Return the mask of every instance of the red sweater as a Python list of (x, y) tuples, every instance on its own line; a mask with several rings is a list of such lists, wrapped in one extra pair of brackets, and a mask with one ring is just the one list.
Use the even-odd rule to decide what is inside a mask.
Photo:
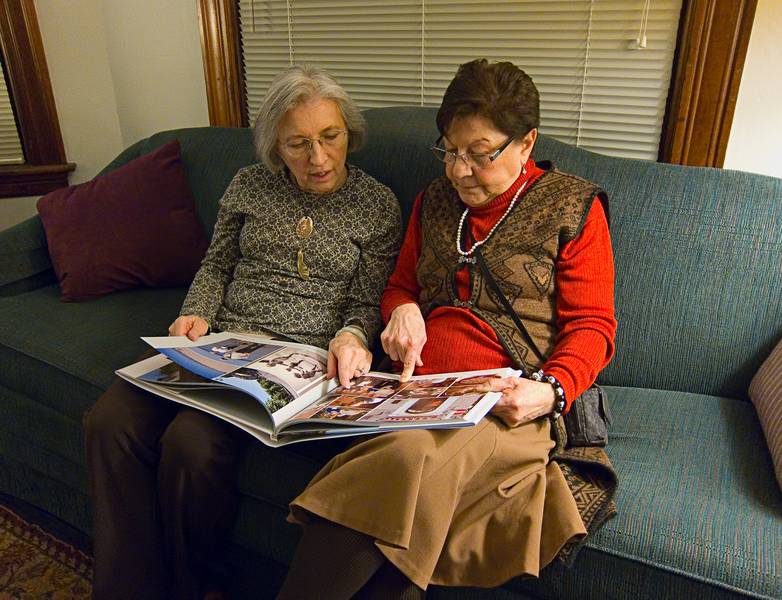
[[(556, 303), (558, 335), (554, 350), (542, 369), (562, 382), (568, 404), (588, 387), (613, 356), (616, 325), (614, 314), (614, 277), (612, 249), (606, 218), (600, 202), (596, 200), (592, 205), (582, 230), (576, 238), (562, 247), (555, 266)], [(427, 374), (514, 366), (491, 327), (467, 309), (450, 306), (441, 306), (433, 310), (426, 319), (427, 341), (420, 356), (424, 366), (416, 368), (415, 374)], [(416, 279), (416, 266), (421, 250), (420, 206), (422, 193), (415, 202), (406, 234), (395, 268), (381, 299), (381, 312), (386, 324), (396, 306), (407, 303), (417, 303), (421, 289)], [(470, 209), (467, 221), (476, 240), (482, 240), (507, 208), (518, 187), (528, 178), (531, 183), (544, 172), (529, 160), (526, 175), (521, 175), (507, 191), (482, 207)], [(469, 298), (469, 273), (466, 266), (456, 274), (457, 292), (463, 301)]]

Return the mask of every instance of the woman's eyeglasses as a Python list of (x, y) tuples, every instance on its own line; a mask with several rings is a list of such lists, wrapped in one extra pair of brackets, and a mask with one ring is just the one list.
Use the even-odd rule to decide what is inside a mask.
[(302, 137), (296, 137), (280, 143), (280, 147), (286, 154), (292, 158), (303, 158), (310, 155), (315, 143), (319, 143), (324, 150), (341, 148), (344, 145), (348, 132), (347, 130), (328, 130), (322, 134), (319, 138), (313, 139)]
[(459, 154), (455, 152), (447, 150), (442, 146), (442, 135), (431, 148), (434, 155), (438, 160), (450, 165), (454, 164), (457, 158), (461, 159), (471, 168), (476, 167), (481, 169), (489, 167), (499, 156), (514, 140), (515, 136), (511, 137), (496, 150), (491, 153), (469, 153)]

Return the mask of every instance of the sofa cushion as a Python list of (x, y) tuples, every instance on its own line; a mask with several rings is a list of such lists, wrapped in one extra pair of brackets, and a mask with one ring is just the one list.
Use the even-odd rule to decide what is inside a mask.
[(778, 483), (782, 488), (782, 339), (755, 375), (750, 384), (749, 395), (756, 409), (774, 465)]
[(182, 288), (156, 290), (138, 289), (103, 297), (89, 303), (63, 303), (59, 301), (59, 290), (55, 284), (23, 294), (0, 298), (0, 380), (4, 385), (77, 420), (111, 382), (115, 370), (133, 362), (147, 347), (138, 337), (144, 335), (164, 335), (170, 322), (176, 317), (186, 290)]
[(87, 474), (84, 468), (84, 448), (81, 422), (44, 405), (33, 401), (27, 396), (0, 386), (4, 401), (0, 413), (0, 453), (4, 456), (24, 465), (36, 472), (59, 480), (74, 490), (87, 490)]
[[(752, 597), (782, 597), (782, 573), (778, 568), (778, 557), (782, 555), (782, 495), (775, 482), (770, 458), (764, 446), (759, 424), (749, 403), (732, 399), (686, 393), (607, 386), (614, 420), (608, 452), (619, 475), (618, 512), (584, 547), (572, 570), (556, 565), (543, 571), (539, 581), (516, 579), (503, 586), (521, 593), (548, 597), (603, 600), (610, 597), (679, 598), (685, 589), (692, 598), (735, 598), (735, 592)], [(250, 445), (241, 469), (238, 485), (242, 494), (250, 497), (253, 510), (243, 513), (234, 530), (234, 539), (283, 563), (288, 561), (297, 537), (296, 530), (275, 521), (326, 460), (339, 450), (338, 439), (321, 446), (321, 442), (296, 444), (272, 450), (257, 442)], [(460, 597), (475, 598), (477, 590), (468, 590)], [(274, 536), (256, 534), (268, 531), (274, 522)], [(453, 597), (450, 590), (440, 589), (443, 597)], [(441, 597), (436, 589), (432, 597)]]
[(157, 149), (89, 182), (57, 190), (40, 198), (37, 205), (46, 233), (50, 257), (62, 290), (62, 299), (68, 301), (88, 300), (116, 291), (140, 286), (167, 287), (186, 285), (191, 281), (208, 246), (208, 240), (196, 215), (193, 198), (180, 158), (179, 142), (174, 140)]
[(782, 179), (726, 169), (697, 168), (604, 156), (541, 135), (535, 151), (538, 158), (552, 160), (559, 168), (597, 182), (608, 192), (611, 209), (611, 235), (616, 267), (617, 354), (599, 377), (604, 384), (681, 391), (745, 399), (750, 380), (782, 333), (782, 302), (778, 301), (782, 283), (782, 227), (772, 225), (782, 223)]
[(606, 598), (734, 598), (739, 597), (782, 598), (782, 574), (779, 559), (782, 554), (782, 495), (775, 482), (770, 456), (766, 450), (759, 424), (750, 403), (732, 399), (686, 393), (607, 386), (613, 417), (608, 453), (620, 478), (616, 500), (619, 513), (606, 523), (586, 545), (572, 570), (556, 566), (543, 572), (539, 582), (514, 580), (509, 586), (539, 591), (542, 597), (572, 598), (602, 600)]

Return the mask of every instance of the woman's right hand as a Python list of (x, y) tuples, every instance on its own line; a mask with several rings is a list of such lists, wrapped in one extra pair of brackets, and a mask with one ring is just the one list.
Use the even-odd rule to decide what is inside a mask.
[(206, 320), (196, 315), (182, 315), (175, 320), (169, 327), (169, 335), (176, 336), (181, 336), (185, 335), (192, 341), (196, 341), (198, 338), (207, 333), (209, 326)]
[(423, 348), (427, 340), (425, 323), (418, 305), (413, 303), (407, 303), (399, 306), (392, 311), (388, 324), (380, 336), (381, 342), (384, 350), (391, 360), (404, 363), (400, 377), (400, 381), (404, 382), (409, 380), (416, 366), (423, 366), (420, 356)]

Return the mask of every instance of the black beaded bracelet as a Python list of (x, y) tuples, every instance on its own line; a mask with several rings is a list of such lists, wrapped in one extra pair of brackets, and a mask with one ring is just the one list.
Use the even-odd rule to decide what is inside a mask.
[(540, 382), (548, 382), (552, 387), (555, 394), (555, 403), (554, 410), (551, 416), (555, 420), (561, 416), (567, 405), (564, 389), (558, 380), (554, 376), (544, 373), (541, 369), (531, 374), (530, 379)]

